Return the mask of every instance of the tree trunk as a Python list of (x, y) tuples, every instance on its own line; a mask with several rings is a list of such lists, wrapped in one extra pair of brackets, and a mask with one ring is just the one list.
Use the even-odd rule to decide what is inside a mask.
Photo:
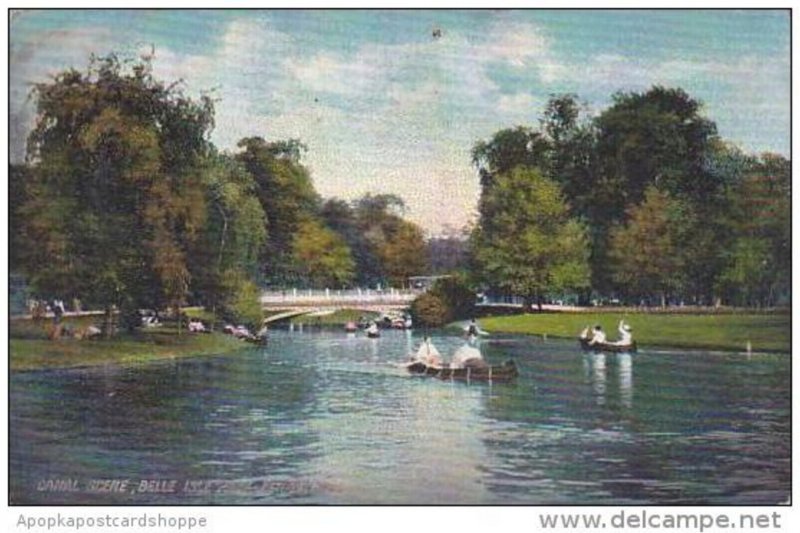
[(104, 319), (103, 326), (103, 334), (106, 339), (110, 339), (113, 334), (113, 310), (112, 306), (107, 306), (105, 309)]
[(180, 336), (181, 334), (181, 322), (182, 324), (181, 308), (180, 304), (175, 304), (174, 309), (177, 319), (177, 335)]
[(666, 295), (665, 291), (660, 292), (661, 306), (662, 309), (666, 308)]
[(523, 297), (523, 313), (529, 313), (531, 310), (532, 304), (532, 300), (531, 296), (527, 295)]

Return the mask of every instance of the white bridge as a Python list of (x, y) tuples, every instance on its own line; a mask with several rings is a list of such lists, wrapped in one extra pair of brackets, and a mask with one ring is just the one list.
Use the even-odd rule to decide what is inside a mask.
[(369, 289), (327, 290), (309, 290), (293, 289), (282, 291), (265, 291), (260, 298), (262, 308), (266, 310), (283, 312), (268, 317), (264, 322), (271, 322), (288, 318), (299, 315), (344, 309), (352, 309), (360, 311), (382, 313), (407, 309), (412, 301), (424, 291), (420, 290), (387, 288), (382, 290)]

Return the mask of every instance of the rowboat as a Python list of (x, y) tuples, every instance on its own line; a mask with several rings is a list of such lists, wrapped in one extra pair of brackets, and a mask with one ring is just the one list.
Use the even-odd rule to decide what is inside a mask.
[(513, 360), (509, 360), (500, 365), (480, 367), (454, 368), (429, 366), (421, 362), (413, 362), (406, 366), (408, 372), (412, 374), (428, 376), (438, 378), (442, 380), (477, 381), (508, 382), (517, 377), (519, 373), (516, 365)]
[(579, 338), (580, 344), (583, 350), (600, 352), (623, 353), (635, 353), (637, 350), (637, 346), (635, 342), (626, 345), (622, 345), (613, 343), (601, 343), (589, 344), (589, 339)]

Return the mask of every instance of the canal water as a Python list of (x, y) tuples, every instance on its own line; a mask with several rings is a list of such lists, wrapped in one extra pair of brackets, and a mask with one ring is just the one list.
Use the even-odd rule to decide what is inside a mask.
[[(790, 494), (790, 364), (788, 355), (744, 355), (647, 349), (635, 354), (585, 354), (572, 342), (509, 336), (483, 339), (479, 348), (492, 364), (514, 358), (521, 376), (512, 384), (462, 383), (410, 376), (397, 366), (420, 341), (418, 334), (392, 331), (375, 340), (336, 332), (273, 332), (268, 345), (228, 356), (180, 360), (137, 367), (13, 373), (10, 380), (10, 502), (17, 504), (773, 504), (787, 501)], [(442, 354), (452, 354), (464, 341), (455, 336), (433, 335)]]

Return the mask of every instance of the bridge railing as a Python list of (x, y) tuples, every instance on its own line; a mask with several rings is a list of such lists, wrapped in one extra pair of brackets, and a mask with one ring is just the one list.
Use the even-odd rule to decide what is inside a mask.
[(352, 304), (390, 304), (409, 303), (424, 291), (419, 290), (386, 288), (381, 290), (369, 289), (327, 290), (311, 290), (293, 289), (282, 291), (264, 291), (261, 296), (261, 303), (266, 306), (277, 305)]

